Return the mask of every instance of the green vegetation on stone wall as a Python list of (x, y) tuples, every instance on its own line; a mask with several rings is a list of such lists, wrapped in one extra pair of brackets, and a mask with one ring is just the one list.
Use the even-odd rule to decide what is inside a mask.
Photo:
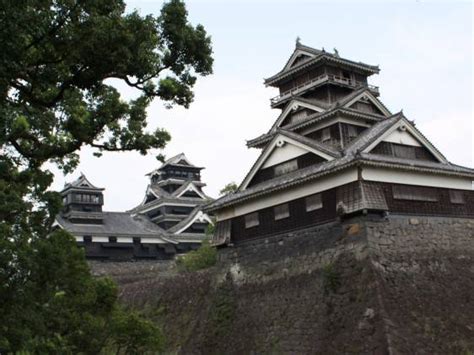
[(190, 252), (182, 256), (176, 258), (176, 262), (178, 269), (182, 271), (186, 271), (190, 272), (205, 269), (215, 265), (217, 261), (217, 252), (216, 248), (210, 245), (209, 241), (205, 239), (200, 247), (196, 250)]

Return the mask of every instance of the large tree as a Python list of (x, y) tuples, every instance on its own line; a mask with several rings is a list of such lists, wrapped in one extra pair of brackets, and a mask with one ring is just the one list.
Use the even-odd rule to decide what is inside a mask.
[[(201, 25), (194, 26), (189, 23), (184, 2), (172, 0), (164, 4), (159, 17), (140, 15), (136, 12), (126, 13), (123, 0), (0, 0), (0, 321), (0, 352), (30, 351), (35, 352), (73, 352), (96, 353), (113, 344), (123, 342), (127, 337), (117, 338), (112, 329), (123, 329), (127, 323), (150, 330), (148, 323), (139, 324), (136, 315), (124, 315), (117, 305), (115, 287), (109, 282), (92, 278), (80, 250), (66, 232), (53, 231), (52, 224), (61, 207), (59, 195), (48, 190), (54, 176), (44, 167), (46, 163), (54, 163), (66, 173), (72, 171), (79, 162), (78, 150), (85, 145), (95, 148), (97, 156), (104, 151), (138, 151), (144, 155), (151, 149), (162, 149), (171, 137), (163, 128), (148, 133), (146, 109), (156, 96), (170, 107), (174, 105), (189, 106), (193, 99), (193, 86), (198, 76), (212, 73), (211, 40)], [(126, 102), (112, 84), (118, 80), (139, 91), (138, 99)], [(139, 346), (157, 346), (152, 340)], [(127, 343), (127, 352), (134, 346)], [(104, 333), (104, 327), (112, 330)]]

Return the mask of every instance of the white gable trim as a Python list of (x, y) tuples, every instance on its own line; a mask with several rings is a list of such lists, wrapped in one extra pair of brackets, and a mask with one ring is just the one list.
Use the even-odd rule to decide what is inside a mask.
[(343, 107), (348, 108), (358, 101), (362, 98), (365, 97), (371, 102), (387, 117), (391, 116), (391, 114), (381, 103), (377, 98), (370, 93), (370, 91), (366, 90), (361, 93), (354, 98), (343, 106)]
[(386, 140), (387, 138), (391, 136), (394, 131), (400, 129), (401, 131), (410, 133), (422, 146), (429, 150), (432, 155), (441, 163), (447, 164), (448, 162), (427, 139), (418, 132), (407, 119), (403, 118), (391, 127), (383, 134), (366, 148), (364, 149), (363, 153), (368, 153), (377, 145), (381, 142)]
[(197, 222), (201, 222), (201, 223), (206, 221), (211, 224), (213, 224), (212, 220), (211, 219), (208, 215), (201, 211), (199, 211), (193, 218), (176, 232), (173, 234), (179, 234), (186, 230), (189, 227), (194, 223), (197, 221)]
[(140, 205), (141, 206), (145, 205), (145, 203), (149, 194), (151, 193), (153, 195), (158, 199), (161, 198), (152, 190), (149, 184), (146, 190), (145, 195), (145, 196), (142, 201)]
[(309, 57), (310, 58), (314, 58), (315, 56), (316, 55), (312, 53), (301, 49), (298, 49), (294, 51), (288, 62), (284, 68), (284, 70), (291, 68), (295, 61), (300, 55), (304, 55)]
[(194, 183), (191, 182), (184, 190), (179, 193), (176, 197), (180, 197), (185, 193), (188, 191), (193, 191), (197, 193), (201, 198), (206, 199), (207, 197), (200, 191), (199, 190), (194, 184)]
[(290, 101), (290, 102), (285, 108), (275, 122), (270, 131), (272, 132), (279, 128), (281, 124), (288, 115), (294, 110), (300, 107), (309, 108), (307, 109), (313, 110), (317, 112), (323, 112), (326, 110), (316, 105), (303, 102), (297, 99), (294, 99)]
[(329, 161), (334, 159), (334, 157), (318, 150), (314, 148), (301, 143), (282, 134), (277, 134), (273, 139), (266, 147), (257, 160), (254, 164), (249, 173), (241, 184), (238, 190), (241, 191), (246, 189), (248, 185), (255, 175), (262, 167), (273, 151), (281, 147), (285, 144), (291, 144), (303, 149), (308, 152), (311, 152)]

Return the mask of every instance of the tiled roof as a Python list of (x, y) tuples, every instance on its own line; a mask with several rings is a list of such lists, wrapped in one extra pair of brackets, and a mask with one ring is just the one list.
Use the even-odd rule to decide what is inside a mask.
[(91, 183), (90, 182), (82, 172), (81, 174), (77, 179), (70, 183), (65, 184), (63, 191), (64, 191), (71, 188), (90, 189), (99, 190), (104, 190), (104, 188), (100, 188), (95, 186)]
[(73, 223), (67, 219), (63, 218), (61, 215), (57, 216), (57, 221), (59, 225), (74, 235), (82, 236), (86, 235), (97, 236), (97, 235), (104, 236), (155, 237), (166, 237), (166, 232), (161, 228), (152, 222), (148, 217), (141, 215), (135, 215), (125, 212), (102, 212), (103, 222), (102, 224), (85, 224)]
[(403, 118), (403, 116), (401, 113), (397, 113), (388, 118), (387, 118), (376, 123), (368, 129), (351, 142), (347, 146), (344, 151), (346, 155), (354, 154), (364, 149), (385, 132), (397, 122)]
[[(303, 121), (290, 124), (284, 127), (285, 130), (294, 132), (295, 131), (312, 125), (319, 122), (323, 121), (336, 115), (341, 114), (351, 118), (367, 120), (374, 122), (378, 122), (384, 118), (381, 116), (363, 112), (351, 109), (339, 107), (336, 107), (328, 111), (320, 113), (317, 113), (310, 115)], [(252, 147), (259, 146), (268, 142), (273, 138), (276, 132), (269, 132), (251, 140), (247, 141), (247, 146)]]
[[(324, 51), (319, 51), (314, 53), (316, 55), (309, 60), (303, 61), (290, 68), (286, 68), (286, 66), (278, 73), (264, 80), (266, 85), (272, 85), (284, 78), (299, 71), (320, 61), (327, 61), (348, 66), (364, 71), (368, 73), (379, 73), (379, 67), (359, 62), (355, 62)], [(304, 47), (307, 52), (310, 47), (304, 46)], [(297, 46), (296, 50), (299, 48)], [(316, 51), (318, 50), (312, 49)]]
[(197, 207), (193, 209), (193, 210), (187, 217), (180, 221), (180, 222), (169, 229), (168, 230), (169, 233), (175, 233), (180, 229), (186, 225), (188, 223), (194, 218), (195, 218), (198, 213), (202, 210), (201, 207)]
[(335, 158), (341, 156), (340, 152), (335, 149), (331, 146), (324, 144), (296, 133), (283, 129), (278, 129), (276, 133), (279, 133), (283, 135), (293, 139), (303, 144), (313, 148), (317, 150), (327, 154)]
[(448, 163), (442, 163), (419, 160), (413, 160), (361, 152), (366, 148), (384, 134), (385, 132), (402, 119), (405, 119), (401, 112), (374, 124), (369, 128), (344, 149), (342, 157), (315, 165), (280, 176), (260, 183), (241, 191), (227, 195), (205, 206), (203, 210), (211, 212), (224, 207), (233, 205), (298, 184), (299, 184), (357, 165), (365, 165), (413, 171), (426, 172), (436, 174), (451, 175), (474, 178), (474, 169), (463, 167)]

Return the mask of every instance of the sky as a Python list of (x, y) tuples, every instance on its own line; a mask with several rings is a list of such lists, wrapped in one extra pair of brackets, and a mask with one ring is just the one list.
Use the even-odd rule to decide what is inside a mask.
[[(278, 116), (280, 110), (270, 109), (270, 98), (277, 95), (277, 89), (263, 86), (263, 78), (270, 77), (282, 68), (293, 51), (297, 36), (306, 45), (331, 51), (336, 47), (341, 57), (380, 66), (380, 74), (369, 77), (369, 83), (380, 87), (380, 99), (394, 113), (401, 110), (450, 161), (457, 164), (473, 167), (474, 148), (473, 143), (473, 6), (471, 2), (381, 1), (357, 1), (248, 0), (240, 1), (196, 0), (187, 2), (190, 20), (194, 25), (201, 23), (212, 37), (214, 62), (214, 75), (198, 79), (195, 89), (195, 100), (189, 109), (176, 107), (168, 111), (158, 99), (152, 103), (148, 110), (150, 130), (160, 126), (171, 132), (172, 140), (162, 153), (169, 157), (184, 152), (194, 165), (204, 167), (201, 179), (209, 185), (204, 189), (209, 196), (217, 197), (221, 188), (233, 180), (239, 184), (258, 156), (260, 150), (247, 148), (244, 142), (267, 132)], [(135, 152), (119, 153), (106, 153), (100, 158), (93, 157), (91, 149), (83, 148), (80, 153), (81, 163), (74, 173), (66, 176), (53, 168), (56, 177), (52, 187), (59, 190), (83, 172), (94, 185), (105, 188), (105, 210), (120, 211), (131, 209), (142, 201), (148, 182), (146, 174), (159, 166), (155, 151), (144, 157)], [(129, 0), (126, 11), (138, 10), (142, 15), (150, 14), (159, 15), (163, 1)], [(134, 92), (120, 84), (119, 88), (124, 98), (133, 98)]]

